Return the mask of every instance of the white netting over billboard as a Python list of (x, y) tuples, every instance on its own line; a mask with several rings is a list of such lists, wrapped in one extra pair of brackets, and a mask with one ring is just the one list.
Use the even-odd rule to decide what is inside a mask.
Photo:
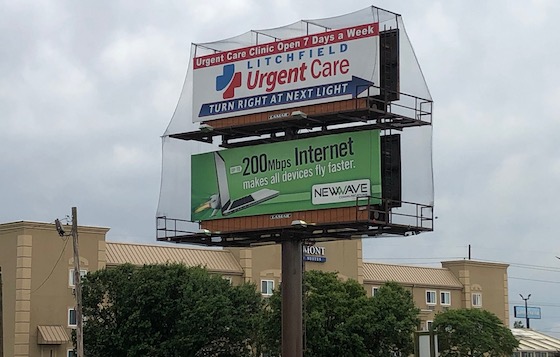
[[(191, 221), (191, 155), (218, 150), (221, 143), (216, 140), (211, 144), (193, 140), (180, 140), (171, 136), (201, 130), (201, 124), (214, 120), (281, 109), (291, 110), (299, 105), (319, 104), (360, 97), (383, 98), (383, 81), (387, 79), (381, 52), (384, 45), (379, 35), (397, 32), (398, 80), (396, 92), (386, 91), (392, 97), (389, 104), (391, 114), (422, 121), (426, 124), (402, 128), (380, 126), (382, 136), (400, 134), (400, 150), (402, 193), (401, 201), (433, 207), (432, 142), (432, 128), (431, 124), (432, 100), (400, 15), (373, 6), (345, 15), (323, 19), (303, 20), (286, 26), (270, 29), (254, 30), (223, 40), (192, 45), (190, 62), (179, 102), (162, 139), (162, 174), (157, 216)], [(363, 84), (353, 83), (357, 77), (371, 88), (353, 93), (345, 92), (287, 101), (286, 97), (294, 95), (302, 87), (309, 88), (308, 93), (325, 93), (335, 81), (340, 88), (356, 88)], [(408, 217), (418, 217), (418, 207), (402, 205), (391, 209), (396, 213), (401, 212), (404, 225)], [(235, 83), (237, 76), (246, 81), (248, 89), (243, 90), (244, 83)], [(348, 74), (351, 64), (360, 69)], [(336, 127), (361, 124), (338, 123)], [(246, 103), (261, 103), (250, 108)], [(193, 224), (192, 229), (196, 230), (199, 225)]]

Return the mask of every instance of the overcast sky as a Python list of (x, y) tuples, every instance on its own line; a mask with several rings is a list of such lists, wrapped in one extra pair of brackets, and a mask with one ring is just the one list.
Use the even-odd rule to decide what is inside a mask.
[(40, 1), (0, 0), (0, 222), (27, 220), (48, 222), (70, 215), (72, 206), (77, 206), (79, 224), (110, 227), (107, 240), (155, 243), (155, 220), (160, 184), (162, 135), (175, 109), (186, 73), (191, 43), (219, 40), (254, 29), (278, 27), (302, 19), (335, 16), (373, 5), (401, 14), (435, 103), (433, 148), (435, 192), (436, 231), (411, 238), (371, 239), (364, 243), (365, 260), (437, 266), (439, 261), (466, 258), (470, 243), (474, 259), (509, 263), (510, 310), (523, 303), (518, 294), (532, 294), (528, 304), (541, 307), (543, 319), (531, 321), (532, 328), (560, 337), (560, 259), (560, 242), (557, 229), (560, 213), (560, 118), (557, 107), (560, 97), (560, 2), (554, 0), (514, 1), (318, 1), (250, 1)]

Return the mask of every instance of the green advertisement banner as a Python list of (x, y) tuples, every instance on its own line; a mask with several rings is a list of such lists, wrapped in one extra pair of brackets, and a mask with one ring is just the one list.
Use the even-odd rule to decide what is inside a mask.
[(354, 206), (357, 198), (365, 196), (381, 197), (381, 185), (380, 138), (378, 130), (372, 130), (322, 136), (304, 139), (230, 149), (191, 156), (192, 190), (191, 194), (192, 220), (197, 221), (225, 218), (321, 209)]

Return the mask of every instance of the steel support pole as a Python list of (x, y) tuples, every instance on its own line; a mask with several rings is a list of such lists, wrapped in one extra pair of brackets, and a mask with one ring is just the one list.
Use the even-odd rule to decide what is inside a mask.
[(281, 289), (282, 295), (282, 357), (303, 357), (303, 332), (302, 289), (302, 240), (292, 238), (282, 242), (282, 285)]

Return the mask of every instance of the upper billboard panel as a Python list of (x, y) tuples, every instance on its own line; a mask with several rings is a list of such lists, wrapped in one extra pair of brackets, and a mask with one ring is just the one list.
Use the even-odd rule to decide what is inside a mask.
[[(193, 74), (193, 122), (206, 121), (272, 110), (295, 108), (299, 106), (323, 103), (354, 98), (360, 95), (373, 84), (378, 84), (378, 72), (379, 22), (371, 22), (363, 24), (255, 45), (193, 57), (191, 63)], [(369, 95), (376, 94), (370, 88)]]
[(237, 148), (195, 155), (191, 157), (192, 187), (191, 195), (192, 221), (198, 221), (225, 218), (353, 206), (360, 197), (370, 196), (381, 197), (381, 182), (380, 141), (379, 130), (320, 136), (312, 138)]

